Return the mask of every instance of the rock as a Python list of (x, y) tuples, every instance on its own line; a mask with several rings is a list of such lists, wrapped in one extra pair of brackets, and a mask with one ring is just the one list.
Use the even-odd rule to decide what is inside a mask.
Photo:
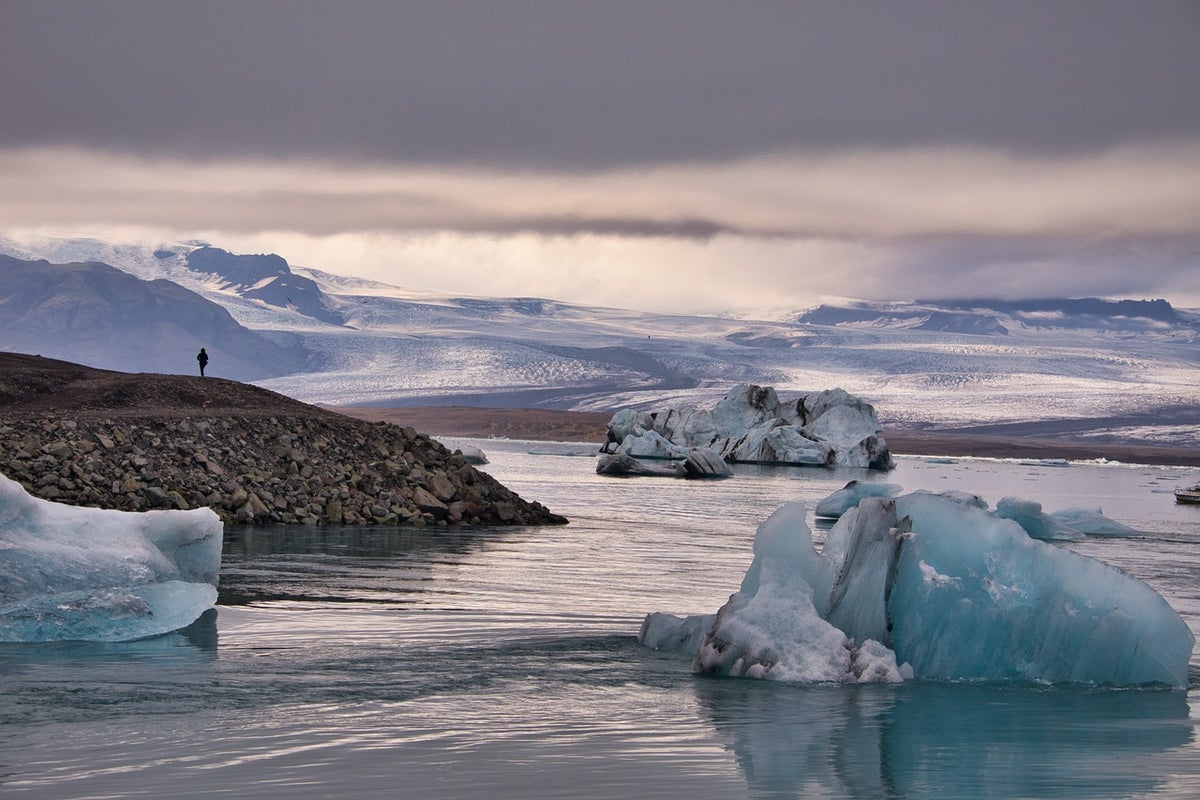
[(456, 488), (453, 482), (443, 473), (438, 472), (431, 475), (427, 481), (427, 486), (430, 492), (442, 502), (449, 502), (454, 496), (456, 492)]
[(12, 413), (0, 407), (0, 472), (23, 484), (33, 494), (71, 504), (125, 510), (210, 506), (226, 522), (253, 523), (401, 524), (434, 525), (563, 524), (567, 520), (519, 496), (428, 437), (395, 425), (367, 422), (316, 409), (292, 417), (285, 414), (175, 418), (135, 415), (106, 418), (82, 414), (71, 429), (54, 413)]
[(413, 501), (418, 509), (424, 512), (433, 514), (437, 517), (445, 516), (448, 511), (448, 507), (436, 497), (422, 487), (417, 487), (413, 493)]

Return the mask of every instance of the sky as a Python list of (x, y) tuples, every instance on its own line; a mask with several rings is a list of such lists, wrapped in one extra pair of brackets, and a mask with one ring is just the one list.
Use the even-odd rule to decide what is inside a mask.
[(665, 311), (770, 315), (840, 298), (881, 300), (1048, 297), (1165, 298), (1182, 307), (1200, 307), (1200, 0), (982, 2), (914, 1), (669, 2), (266, 0), (0, 0), (0, 228), (10, 234), (88, 235), (119, 241), (205, 240), (235, 252), (277, 252), (293, 264), (449, 293), (547, 297), (573, 302)]

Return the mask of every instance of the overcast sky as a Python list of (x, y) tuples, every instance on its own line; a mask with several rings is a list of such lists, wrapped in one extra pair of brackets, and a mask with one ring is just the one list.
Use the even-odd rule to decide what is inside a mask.
[(455, 293), (546, 296), (570, 301), (666, 310), (765, 312), (809, 306), (833, 296), (879, 299), (1072, 296), (1164, 297), (1181, 306), (1200, 307), (1200, 1), (936, 2), (394, 2), (282, 0), (0, 1), (0, 223), (6, 230), (79, 233), (126, 239), (204, 239), (237, 252), (278, 251), (294, 264)]

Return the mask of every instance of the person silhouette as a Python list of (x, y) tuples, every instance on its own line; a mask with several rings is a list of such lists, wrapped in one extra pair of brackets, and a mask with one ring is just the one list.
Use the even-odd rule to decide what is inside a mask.
[(202, 347), (196, 357), (199, 365), (200, 376), (204, 378), (204, 371), (209, 359), (204, 347)]

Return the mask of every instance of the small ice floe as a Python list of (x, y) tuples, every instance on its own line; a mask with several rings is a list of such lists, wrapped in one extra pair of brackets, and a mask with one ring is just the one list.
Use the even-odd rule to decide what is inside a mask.
[(1094, 536), (1121, 537), (1136, 537), (1142, 535), (1135, 529), (1105, 516), (1100, 508), (1069, 508), (1049, 513), (1051, 518), (1084, 534)]
[(166, 634), (190, 625), (216, 603), (223, 537), (223, 523), (211, 509), (129, 512), (69, 506), (30, 496), (19, 483), (0, 475), (0, 626), (0, 642), (86, 641), (119, 642)]
[(469, 464), (480, 465), (490, 463), (485, 454), (479, 447), (471, 445), (463, 445), (457, 448), (457, 450)]
[(526, 454), (538, 456), (582, 457), (593, 457), (597, 454), (595, 450), (568, 448), (549, 448), (539, 447), (529, 449)]
[(1055, 519), (1043, 512), (1041, 504), (1037, 502), (1014, 497), (1004, 497), (997, 503), (995, 512), (996, 516), (1016, 522), (1032, 538), (1044, 540), (1061, 540), (1066, 541), (1083, 539), (1084, 534), (1074, 528)]
[(597, 462), (596, 469), (597, 474), (613, 476), (642, 476), (715, 479), (730, 477), (733, 470), (720, 454), (712, 450), (704, 448), (696, 448), (686, 454), (683, 460), (666, 465), (647, 463), (625, 453), (601, 454)]
[(1072, 463), (1066, 459), (1036, 459), (1032, 460), (1023, 460), (1018, 462), (1020, 465), (1062, 468), (1069, 467)]
[(892, 497), (901, 493), (904, 489), (900, 485), (891, 483), (851, 480), (841, 489), (834, 492), (818, 502), (815, 508), (815, 516), (826, 518), (838, 518), (848, 510), (857, 506), (862, 499), (868, 497)]

